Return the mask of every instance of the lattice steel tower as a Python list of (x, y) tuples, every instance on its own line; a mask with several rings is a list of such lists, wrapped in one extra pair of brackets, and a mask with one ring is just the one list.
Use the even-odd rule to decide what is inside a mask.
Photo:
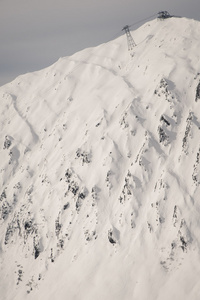
[(124, 31), (125, 31), (127, 38), (128, 47), (128, 51), (133, 50), (133, 49), (136, 45), (136, 44), (133, 39), (130, 32), (129, 27), (131, 26), (127, 25), (121, 30)]

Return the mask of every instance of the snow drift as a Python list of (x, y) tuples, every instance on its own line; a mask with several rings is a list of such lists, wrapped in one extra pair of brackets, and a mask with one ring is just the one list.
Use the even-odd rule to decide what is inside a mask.
[(0, 291), (2, 300), (25, 299), (130, 300), (200, 299), (200, 293), (200, 220), (199, 216), (200, 152), (200, 95), (199, 91), (200, 69), (200, 22), (183, 18), (171, 18), (163, 21), (153, 20), (131, 33), (137, 45), (131, 53), (127, 51), (126, 37), (122, 36), (111, 42), (79, 52), (70, 57), (61, 58), (53, 65), (45, 69), (18, 77), (12, 82), (0, 88), (1, 103), (0, 108), (0, 224)]

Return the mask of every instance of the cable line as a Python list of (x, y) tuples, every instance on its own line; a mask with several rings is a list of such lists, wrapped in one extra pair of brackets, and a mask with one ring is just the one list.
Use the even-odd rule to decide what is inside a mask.
[[(155, 14), (144, 19), (138, 21), (130, 25), (125, 25), (128, 26), (129, 28), (134, 26), (138, 24), (148, 20), (158, 15), (158, 13)], [(117, 33), (112, 36), (107, 42), (108, 42), (116, 38), (121, 36), (122, 35), (123, 35), (122, 31), (121, 31)]]
[(130, 25), (129, 26), (129, 27), (133, 27), (133, 26), (148, 20), (158, 15), (156, 14), (153, 15), (149, 17), (138, 21)]

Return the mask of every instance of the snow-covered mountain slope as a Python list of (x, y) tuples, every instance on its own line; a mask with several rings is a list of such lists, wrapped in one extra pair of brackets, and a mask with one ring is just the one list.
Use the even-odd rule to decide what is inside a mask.
[(12, 82), (0, 88), (0, 131), (0, 289), (1, 299), (96, 300), (137, 300), (200, 299), (200, 135), (200, 53), (200, 22), (181, 18), (171, 18), (163, 21), (153, 20), (131, 33), (137, 45), (131, 55), (127, 50), (126, 36), (94, 48), (86, 49), (69, 57), (62, 58), (53, 65), (43, 70), (18, 77)]

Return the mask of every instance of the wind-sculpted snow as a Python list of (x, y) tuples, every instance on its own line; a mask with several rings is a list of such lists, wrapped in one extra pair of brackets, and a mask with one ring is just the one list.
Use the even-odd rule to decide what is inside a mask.
[(0, 130), (0, 279), (0, 293), (3, 300), (20, 299), (57, 299), (138, 300), (199, 299), (200, 251), (199, 193), (200, 177), (200, 121), (199, 117), (200, 101), (199, 97), (200, 63), (199, 22), (182, 18), (171, 18), (163, 21), (150, 21), (132, 33), (137, 44), (132, 53), (127, 52), (126, 36), (94, 48), (86, 49), (69, 57), (61, 58), (53, 65), (43, 70), (18, 77), (12, 82), (0, 88), (1, 107)]

